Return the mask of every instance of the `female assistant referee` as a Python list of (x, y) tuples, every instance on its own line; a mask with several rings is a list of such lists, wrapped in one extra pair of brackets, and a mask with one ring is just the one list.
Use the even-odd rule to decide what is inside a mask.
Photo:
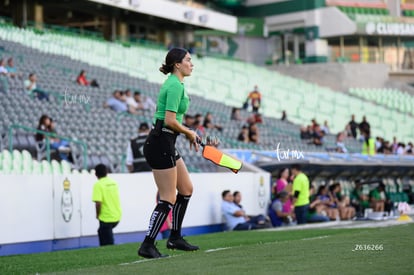
[(154, 118), (154, 127), (151, 131), (144, 146), (144, 155), (153, 172), (154, 177), (160, 196), (158, 203), (151, 215), (148, 230), (145, 238), (138, 251), (138, 255), (147, 258), (157, 258), (169, 256), (160, 254), (155, 245), (155, 238), (172, 208), (172, 227), (170, 236), (167, 242), (167, 248), (189, 251), (199, 250), (198, 246), (191, 245), (181, 236), (181, 227), (188, 203), (193, 191), (193, 186), (185, 164), (175, 147), (176, 137), (182, 133), (186, 136), (190, 143), (190, 151), (193, 146), (196, 152), (199, 148), (198, 142), (199, 138), (195, 132), (182, 125), (182, 119), (189, 106), (189, 98), (184, 87), (183, 78), (191, 75), (193, 68), (190, 55), (187, 50), (179, 48), (173, 48), (168, 53), (162, 66), (159, 70), (169, 76), (162, 86), (157, 101), (157, 107)]

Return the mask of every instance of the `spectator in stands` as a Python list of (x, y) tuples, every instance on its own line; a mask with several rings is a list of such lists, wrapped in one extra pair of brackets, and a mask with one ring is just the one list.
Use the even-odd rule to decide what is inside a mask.
[(339, 211), (335, 202), (329, 195), (329, 190), (327, 185), (320, 185), (318, 189), (316, 196), (314, 199), (319, 201), (317, 202), (319, 203), (314, 203), (314, 207), (316, 208), (317, 213), (321, 213), (323, 215), (327, 216), (331, 220), (339, 220), (340, 216)]
[(368, 133), (370, 133), (370, 125), (367, 121), (365, 114), (362, 119), (362, 121), (359, 125), (359, 129), (362, 136), (363, 132)]
[(312, 140), (314, 145), (321, 146), (323, 143), (324, 132), (322, 130), (319, 124), (315, 124), (314, 129), (313, 136), (313, 140)]
[(259, 110), (261, 105), (261, 94), (258, 90), (258, 86), (256, 84), (253, 91), (249, 93), (248, 97), (247, 97), (246, 101), (249, 101), (250, 99), (250, 103), (252, 107), (252, 111), (256, 113), (260, 111)]
[(7, 76), (9, 72), (8, 71), (6, 67), (6, 60), (2, 58), (1, 60), (0, 58), (0, 74), (3, 75)]
[[(49, 137), (50, 143), (50, 148), (55, 150), (59, 152), (59, 157), (64, 160), (69, 161), (70, 146), (68, 141), (59, 139), (55, 137), (57, 133), (54, 124), (53, 119), (48, 116), (44, 114), (40, 117), (37, 128), (37, 130), (50, 133)], [(36, 142), (40, 145), (41, 148), (45, 148), (45, 134), (41, 133), (36, 133), (35, 138)]]
[(285, 110), (283, 110), (282, 113), (281, 121), (285, 121), (286, 120), (287, 122), (287, 114)]
[[(243, 206), (241, 204), (242, 195), (241, 195), (240, 191), (234, 191), (233, 194), (233, 200), (234, 204), (238, 206), (241, 210), (245, 211), (243, 208)], [(259, 214), (261, 215), (245, 215), (246, 220), (253, 220), (258, 221), (259, 224), (264, 224), (266, 223), (266, 219), (263, 215)]]
[(396, 152), (397, 155), (401, 155), (405, 154), (405, 144), (401, 142), (399, 142), (398, 145)]
[(150, 130), (149, 125), (144, 122), (139, 125), (138, 137), (131, 139), (129, 145), (128, 143), (127, 151), (126, 164), (129, 172), (133, 173), (149, 171), (152, 171), (151, 167), (147, 163), (143, 153), (143, 149), (145, 142)]
[[(284, 167), (280, 170), (278, 174), (278, 177), (272, 189), (273, 196), (276, 197), (277, 194), (283, 191), (288, 192), (286, 193), (291, 194), (292, 190), (292, 185), (288, 183), (290, 174), (289, 172), (289, 168)], [(293, 209), (292, 200), (290, 196), (289, 197), (284, 204), (283, 207), (284, 212), (289, 212)]]
[(237, 141), (243, 141), (241, 142), (248, 143), (249, 141), (249, 129), (247, 125), (243, 125), (241, 131), (240, 131), (237, 139), (239, 140)]
[(94, 79), (90, 82), (87, 80), (86, 76), (86, 72), (85, 70), (81, 70), (76, 80), (78, 84), (82, 86), (86, 86), (99, 87), (99, 86), (98, 82)]
[(307, 219), (307, 222), (311, 223), (314, 222), (326, 222), (330, 220), (330, 219), (326, 214), (324, 215), (321, 214), (321, 206), (324, 207), (324, 205), (322, 205), (320, 200), (316, 198), (314, 186), (311, 183), (309, 192), (310, 194), (310, 201)]
[(322, 131), (324, 135), (329, 134), (330, 134), (330, 129), (328, 125), (328, 121), (326, 120), (325, 119), (324, 124), (321, 128), (321, 132)]
[(370, 207), (369, 197), (363, 193), (363, 191), (362, 186), (363, 186), (361, 181), (356, 181), (355, 186), (355, 187), (351, 193), (351, 205), (355, 208), (357, 217), (363, 217), (365, 209)]
[(393, 139), (393, 143), (391, 145), (392, 154), (396, 154), (397, 153), (398, 143), (396, 136), (394, 136)]
[(187, 128), (194, 129), (195, 117), (189, 114), (187, 114), (184, 116), (184, 120), (183, 125), (187, 127)]
[(128, 112), (132, 114), (137, 114), (136, 110), (126, 104), (125, 100), (127, 99), (123, 98), (123, 94), (119, 90), (115, 90), (112, 97), (108, 99), (106, 103), (104, 103), (104, 108), (109, 108), (114, 111), (118, 113), (124, 112)]
[(0, 59), (0, 92), (7, 93), (9, 92), (9, 85), (8, 80), (7, 78), (9, 74), (8, 71), (5, 66), (5, 61), (4, 59)]
[(362, 148), (362, 154), (367, 155), (375, 155), (376, 153), (375, 139), (370, 136), (370, 132), (368, 132), (362, 131), (361, 133), (364, 139), (363, 141)]
[(295, 220), (295, 214), (293, 210), (289, 209), (288, 211), (283, 207), (289, 199), (289, 193), (285, 191), (282, 191), (277, 194), (275, 199), (272, 202), (268, 210), (268, 215), (270, 218), (271, 222), (274, 227), (276, 227), (284, 225), (293, 225)]
[(125, 101), (128, 106), (128, 108), (130, 108), (136, 111), (140, 109), (141, 109), (139, 105), (134, 98), (130, 89), (126, 89), (124, 92), (125, 97)]
[(134, 98), (135, 100), (138, 104), (139, 105), (139, 109), (146, 110), (153, 112), (154, 112), (156, 108), (156, 104), (154, 102), (151, 98), (144, 95), (142, 95), (140, 91), (136, 91), (134, 94)]
[(307, 218), (309, 206), (309, 192), (310, 186), (308, 177), (301, 171), (300, 165), (296, 164), (291, 167), (292, 176), (294, 176), (293, 185), (293, 201), (295, 214), (298, 224), (304, 224), (307, 222)]
[(21, 78), (21, 74), (19, 73), (14, 65), (14, 61), (12, 57), (11, 57), (7, 60), (7, 64), (6, 68), (8, 72), (8, 75), (13, 78), (17, 77)]
[(216, 129), (220, 131), (224, 130), (223, 129), (219, 124), (215, 124), (213, 121), (213, 117), (211, 113), (209, 112), (207, 112), (204, 118), (203, 125), (204, 128), (209, 129)]
[(103, 164), (98, 164), (95, 168), (95, 174), (98, 180), (93, 187), (92, 200), (95, 204), (96, 214), (96, 218), (99, 222), (99, 226), (98, 233), (100, 246), (109, 245), (114, 245), (113, 228), (115, 228), (120, 221), (122, 213), (120, 201), (119, 190), (118, 183), (107, 176), (108, 171), (106, 166)]
[(40, 89), (37, 85), (37, 78), (36, 74), (32, 73), (30, 73), (28, 79), (24, 81), (24, 85), (26, 93), (29, 95), (34, 95), (40, 100), (44, 100), (49, 101), (49, 97), (48, 93)]
[(197, 113), (195, 116), (194, 129), (195, 129), (197, 133), (200, 137), (205, 136), (206, 132), (206, 131), (203, 125), (202, 124), (202, 120), (203, 118), (201, 114)]
[(231, 113), (231, 120), (240, 121), (242, 121), (242, 118), (240, 112), (240, 108), (234, 107), (233, 106)]
[(351, 206), (349, 197), (341, 194), (341, 185), (338, 183), (333, 183), (329, 188), (329, 195), (331, 199), (335, 204), (339, 211), (340, 218), (343, 220), (351, 220), (355, 215), (355, 209)]
[(377, 151), (377, 153), (389, 154), (393, 153), (392, 152), (391, 146), (389, 141), (384, 141), (384, 139), (380, 147)]
[(311, 127), (309, 124), (307, 127), (303, 126), (300, 129), (300, 138), (303, 140), (308, 140), (312, 139), (313, 131), (312, 133)]
[(348, 153), (348, 151), (343, 141), (344, 141), (345, 136), (344, 132), (339, 132), (336, 137), (336, 152), (341, 153)]
[(249, 138), (249, 142), (255, 143), (258, 144), (259, 142), (259, 130), (256, 123), (251, 123), (249, 126), (248, 134)]
[(408, 143), (405, 149), (405, 154), (413, 154), (413, 144), (412, 142), (408, 142)]
[(357, 137), (357, 130), (359, 126), (359, 125), (355, 120), (355, 116), (356, 115), (352, 114), (351, 119), (348, 124), (352, 135), (354, 139), (355, 138)]
[(221, 208), (222, 214), (226, 223), (227, 230), (248, 230), (264, 228), (265, 224), (265, 221), (251, 220), (253, 219), (247, 220), (246, 215), (244, 211), (239, 208), (233, 201), (233, 196), (229, 189), (222, 192), (222, 201)]
[(381, 147), (384, 141), (382, 137), (377, 136), (375, 142), (375, 149), (377, 153), (378, 151)]

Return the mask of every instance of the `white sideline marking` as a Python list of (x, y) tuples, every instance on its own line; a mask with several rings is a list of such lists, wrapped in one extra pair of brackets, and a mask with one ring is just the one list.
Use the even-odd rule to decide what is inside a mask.
[(309, 238), (300, 239), (303, 240), (311, 240), (322, 239), (330, 237), (327, 235), (323, 235), (325, 236), (321, 236)]
[(162, 258), (148, 259), (144, 259), (131, 262), (123, 263), (118, 264), (120, 265), (124, 265), (137, 264), (146, 262), (151, 261), (158, 260), (167, 259), (179, 256), (181, 255), (175, 255), (171, 256)]
[(224, 250), (230, 249), (233, 247), (225, 247), (223, 248), (219, 248), (206, 250), (205, 253), (207, 253), (219, 251)]

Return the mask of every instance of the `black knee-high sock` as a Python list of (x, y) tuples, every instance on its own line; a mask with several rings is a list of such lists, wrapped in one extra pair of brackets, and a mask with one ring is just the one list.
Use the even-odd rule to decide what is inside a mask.
[(148, 230), (146, 234), (146, 236), (144, 240), (145, 243), (154, 243), (158, 233), (160, 229), (164, 223), (169, 213), (173, 206), (172, 204), (166, 201), (160, 200), (152, 213), (149, 224)]
[(177, 196), (175, 205), (173, 206), (172, 219), (172, 226), (170, 238), (177, 238), (181, 237), (181, 229), (184, 217), (191, 195), (189, 196), (184, 196), (178, 193)]

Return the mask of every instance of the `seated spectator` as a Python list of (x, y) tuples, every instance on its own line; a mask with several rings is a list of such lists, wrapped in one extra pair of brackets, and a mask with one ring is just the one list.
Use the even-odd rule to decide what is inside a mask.
[(312, 136), (313, 140), (313, 144), (319, 146), (321, 146), (323, 144), (323, 140), (324, 134), (319, 124), (315, 124), (314, 127), (313, 135)]
[(369, 199), (369, 197), (363, 193), (362, 184), (359, 180), (355, 183), (355, 187), (351, 193), (351, 205), (355, 208), (357, 217), (363, 217), (366, 208), (369, 208), (370, 204)]
[(194, 129), (195, 129), (197, 133), (200, 137), (205, 136), (206, 132), (206, 131), (203, 125), (202, 124), (202, 115), (198, 113), (195, 116)]
[(300, 138), (304, 140), (308, 140), (312, 138), (313, 131), (312, 133), (311, 128), (311, 126), (310, 125), (306, 127), (304, 126), (303, 125), (300, 129)]
[(321, 128), (321, 130), (324, 134), (325, 135), (330, 133), (330, 129), (328, 125), (328, 121), (326, 120), (325, 119), (324, 124)]
[(242, 142), (247, 143), (249, 142), (249, 130), (247, 125), (243, 125), (241, 130), (238, 136), (237, 140)]
[(30, 73), (28, 79), (24, 81), (24, 85), (26, 93), (29, 95), (35, 95), (39, 100), (43, 100), (49, 101), (49, 97), (48, 93), (40, 89), (37, 85), (37, 78), (36, 74), (32, 73)]
[(90, 83), (87, 79), (86, 76), (86, 72), (85, 70), (81, 70), (76, 80), (79, 85), (86, 86), (99, 87), (99, 85), (95, 79), (93, 79)]
[(137, 103), (138, 103), (139, 107), (139, 109), (146, 110), (154, 112), (156, 108), (156, 104), (154, 102), (151, 98), (144, 95), (142, 95), (140, 91), (136, 91), (134, 94), (134, 98)]
[[(282, 168), (279, 172), (278, 177), (272, 189), (272, 193), (274, 197), (275, 198), (277, 194), (283, 191), (285, 191), (289, 194), (291, 194), (292, 190), (292, 186), (289, 182), (289, 177), (290, 173), (289, 172), (289, 168), (284, 167), (286, 168)], [(289, 199), (284, 203), (283, 208), (285, 212), (290, 212), (290, 211), (293, 207), (291, 197), (289, 197)]]
[(229, 189), (222, 192), (222, 199), (221, 210), (228, 230), (250, 230), (264, 228), (265, 226), (265, 220), (256, 220), (252, 219), (248, 220), (244, 211), (239, 208), (233, 201), (233, 196)]
[(348, 123), (345, 127), (345, 130), (344, 131), (346, 135), (346, 137), (353, 137), (353, 133), (350, 125)]
[(233, 107), (231, 113), (231, 120), (240, 121), (242, 121), (242, 118), (240, 112), (240, 108)]
[(8, 75), (13, 78), (17, 77), (21, 77), (21, 74), (19, 73), (18, 72), (15, 66), (14, 67), (14, 62), (12, 57), (11, 57), (7, 60), (7, 64), (6, 68), (8, 72)]
[(224, 130), (223, 129), (222, 126), (219, 125), (214, 123), (213, 121), (213, 117), (211, 113), (209, 111), (205, 116), (203, 124), (203, 127), (207, 129), (216, 129), (220, 131)]
[(124, 91), (125, 99), (125, 101), (129, 107), (135, 110), (141, 109), (139, 105), (134, 98), (134, 95), (133, 97), (130, 89), (128, 89)]
[(342, 132), (341, 132), (337, 134), (336, 139), (336, 152), (341, 153), (348, 153), (348, 151), (346, 147), (345, 146), (344, 142), (343, 142), (345, 138), (345, 134)]
[(6, 60), (4, 59), (0, 59), (0, 74), (5, 75), (7, 76), (9, 72), (8, 71), (6, 67)]
[(392, 154), (392, 149), (389, 141), (385, 141), (383, 140), (380, 147), (378, 148), (377, 153), (388, 154)]
[(273, 201), (269, 208), (268, 212), (271, 222), (274, 227), (285, 225), (293, 225), (295, 220), (295, 215), (293, 210), (291, 209), (287, 213), (283, 207), (284, 204), (289, 200), (289, 196), (288, 192), (284, 191), (280, 191), (276, 196), (276, 199), (274, 200)]
[[(53, 136), (57, 135), (56, 134), (56, 132), (55, 125), (53, 121), (50, 117), (46, 115), (42, 115), (39, 120), (37, 130), (39, 130), (50, 133), (55, 134), (50, 137), (49, 136), (50, 142), (50, 148), (58, 151), (59, 153), (59, 157), (64, 160), (69, 161), (69, 158), (70, 146), (68, 141), (59, 139)], [(41, 143), (43, 143), (45, 139), (46, 138), (44, 134), (40, 133), (36, 133), (35, 138), (36, 142)]]
[(136, 110), (133, 108), (127, 105), (126, 100), (126, 99), (121, 91), (117, 90), (113, 92), (113, 96), (112, 97), (108, 99), (106, 103), (104, 103), (104, 108), (109, 108), (114, 111), (118, 113), (121, 112), (128, 112), (132, 114), (137, 114)]
[(413, 144), (412, 142), (408, 142), (408, 143), (405, 149), (405, 153), (408, 154), (413, 154)]
[[(241, 191), (234, 191), (233, 194), (233, 200), (234, 204), (238, 206), (241, 210), (245, 211), (240, 203), (241, 203), (242, 196), (240, 192)], [(266, 218), (262, 215), (247, 215), (245, 216), (247, 220), (253, 220), (262, 221), (266, 221)], [(263, 222), (258, 222), (261, 223)]]
[(263, 123), (263, 119), (261, 114), (259, 113), (255, 113), (253, 114), (254, 118), (254, 122), (256, 123), (260, 123), (259, 124)]
[(339, 212), (335, 203), (330, 197), (328, 193), (328, 187), (325, 185), (321, 185), (318, 189), (315, 199), (316, 200), (318, 200), (318, 203), (314, 206), (317, 212), (330, 218), (330, 220), (339, 220), (340, 216), (339, 217)]
[(320, 209), (321, 201), (316, 197), (315, 193), (315, 189), (313, 185), (311, 183), (309, 191), (310, 197), (310, 201), (307, 218), (307, 222), (311, 223), (314, 222), (324, 222), (331, 221), (329, 217), (320, 213)]
[(190, 129), (194, 129), (195, 117), (189, 114), (185, 114), (184, 119), (183, 125)]
[(249, 142), (255, 143), (258, 144), (259, 142), (259, 130), (256, 123), (252, 123), (249, 125), (248, 134), (249, 138)]
[(396, 153), (397, 155), (401, 155), (405, 154), (405, 144), (401, 142), (399, 142), (397, 148)]
[(350, 205), (350, 201), (349, 197), (341, 195), (341, 185), (338, 183), (333, 183), (329, 188), (329, 195), (331, 199), (335, 204), (339, 211), (339, 213), (341, 220), (351, 220), (355, 215), (355, 208)]
[(9, 92), (9, 85), (8, 80), (7, 78), (9, 74), (8, 71), (5, 66), (5, 61), (4, 59), (0, 59), (0, 92), (7, 93)]

